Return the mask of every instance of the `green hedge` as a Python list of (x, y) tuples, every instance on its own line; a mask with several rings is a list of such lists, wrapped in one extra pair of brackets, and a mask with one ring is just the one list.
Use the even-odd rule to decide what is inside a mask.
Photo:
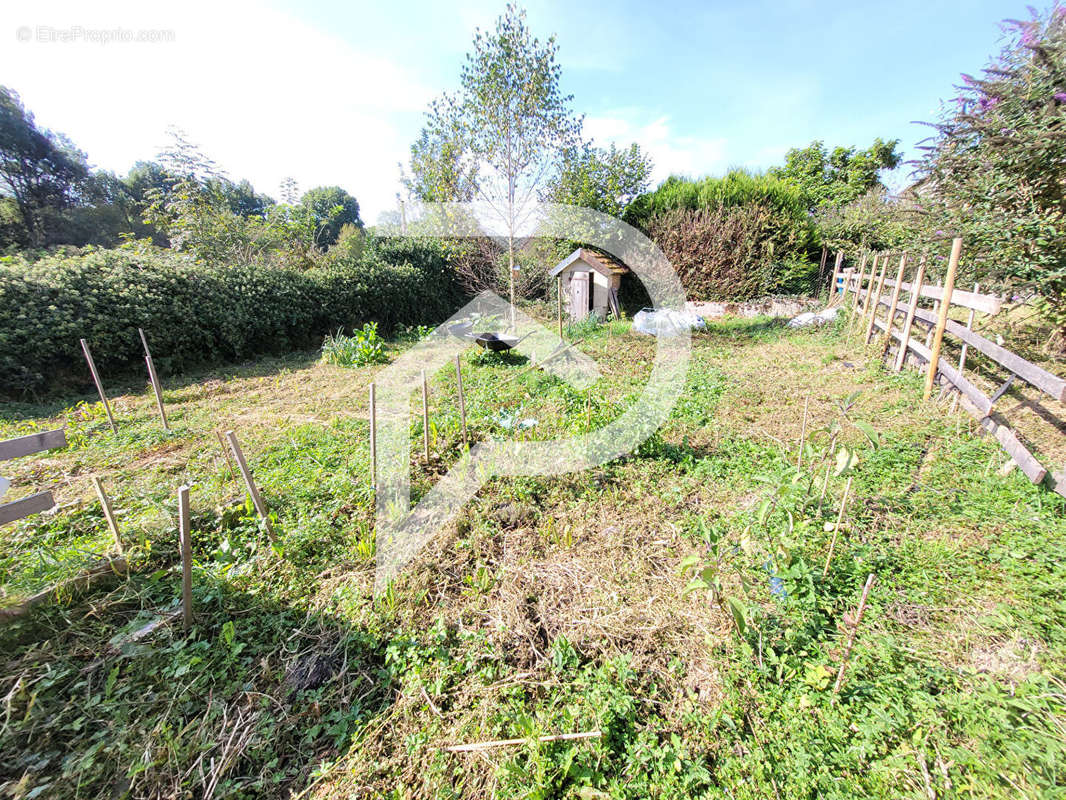
[(326, 332), (374, 321), (386, 332), (400, 324), (436, 324), (454, 313), (464, 301), (440, 246), (431, 240), (372, 240), (362, 257), (325, 268), (301, 271), (262, 267), (206, 265), (167, 250), (90, 249), (74, 255), (53, 254), (32, 262), (16, 259), (0, 264), (0, 393), (10, 397), (46, 391), (89, 379), (78, 340), (88, 339), (97, 365), (103, 372), (130, 371), (144, 359), (136, 328), (145, 329), (158, 367), (170, 374), (197, 365), (315, 346)]

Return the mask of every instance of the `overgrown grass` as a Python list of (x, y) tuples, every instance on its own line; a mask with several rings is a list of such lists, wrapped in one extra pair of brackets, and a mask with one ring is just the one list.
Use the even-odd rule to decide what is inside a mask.
[[(372, 594), (375, 549), (365, 392), (373, 367), (314, 364), (308, 355), (250, 365), (166, 389), (173, 433), (161, 432), (148, 391), (116, 398), (119, 435), (110, 435), (98, 404), (69, 399), (66, 410), (23, 405), (0, 408), (0, 437), (66, 423), (70, 449), (4, 464), (18, 492), (52, 487), (62, 506), (57, 513), (5, 527), (0, 543), (0, 572), (6, 604), (71, 576), (112, 547), (88, 477), (99, 473), (118, 511), (133, 573), (45, 606), (0, 630), (3, 659), (0, 785), (10, 797), (283, 797), (299, 791), (310, 797), (1060, 797), (1064, 774), (1066, 526), (1063, 499), (999, 469), (998, 444), (974, 436), (934, 406), (921, 406), (919, 376), (886, 374), (869, 352), (845, 351), (838, 332), (789, 331), (765, 319), (715, 323), (696, 337), (686, 391), (667, 424), (628, 458), (576, 475), (493, 480), (382, 596)], [(521, 361), (472, 352), (463, 358), (470, 435), (545, 439), (603, 424), (621, 413), (650, 371), (654, 342), (616, 323), (571, 330), (604, 375), (592, 392), (579, 392)], [(453, 370), (431, 379), (431, 461), (422, 463), (420, 415), (412, 421), (413, 494), (423, 494), (461, 453), (461, 436)], [(187, 634), (171, 615), (180, 594), (173, 493), (182, 482), (192, 485), (195, 625)], [(236, 429), (273, 514), (281, 551), (274, 553), (212, 431)], [(847, 475), (830, 475), (825, 500), (820, 499), (832, 442), (856, 453), (851, 500), (827, 575), (821, 575)], [(832, 691), (852, 615), (868, 573), (877, 575), (840, 694)], [(681, 572), (685, 561), (713, 570), (722, 604)], [(463, 754), (446, 752), (447, 744), (513, 738), (527, 744)], [(811, 395), (804, 466), (795, 466), (803, 405)], [(589, 731), (599, 738), (537, 743), (537, 735)], [(160, 618), (167, 622), (140, 638), (135, 633)]]

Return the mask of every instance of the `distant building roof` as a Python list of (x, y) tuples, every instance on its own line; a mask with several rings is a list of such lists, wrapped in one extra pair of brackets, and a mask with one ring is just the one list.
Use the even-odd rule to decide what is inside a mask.
[(590, 248), (577, 248), (551, 271), (551, 276), (556, 277), (580, 260), (605, 276), (626, 274), (631, 271), (620, 261), (612, 256), (601, 251)]

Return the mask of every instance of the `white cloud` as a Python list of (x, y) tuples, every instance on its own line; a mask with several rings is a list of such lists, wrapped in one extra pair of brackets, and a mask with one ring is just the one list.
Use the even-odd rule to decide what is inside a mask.
[(586, 138), (591, 138), (601, 146), (613, 142), (623, 147), (635, 142), (652, 158), (654, 165), (652, 179), (653, 184), (673, 174), (696, 176), (719, 173), (728, 166), (726, 138), (722, 137), (699, 137), (680, 135), (674, 132), (669, 117), (664, 116), (646, 121), (634, 121), (640, 112), (620, 111), (603, 116), (590, 116), (585, 118), (584, 130)]
[[(0, 10), (0, 73), (43, 125), (69, 134), (95, 164), (122, 173), (136, 160), (151, 158), (164, 143), (166, 127), (177, 124), (234, 178), (248, 178), (261, 190), (276, 195), (283, 178), (293, 175), (304, 189), (324, 183), (343, 185), (361, 201), (364, 219), (373, 220), (381, 210), (394, 206), (399, 162), (407, 159), (411, 122), (433, 94), (397, 62), (360, 53), (337, 36), (314, 29), (291, 16), (248, 0), (230, 3), (200, 1), (165, 7), (133, 2), (88, 5), (82, 2), (53, 2)], [(29, 28), (36, 40), (38, 26), (68, 29), (173, 30), (174, 42), (119, 43), (15, 41), (18, 28)]]

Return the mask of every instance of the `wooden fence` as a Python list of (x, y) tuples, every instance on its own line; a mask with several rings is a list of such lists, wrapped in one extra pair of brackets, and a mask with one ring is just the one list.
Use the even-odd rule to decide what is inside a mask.
[[(1054, 491), (1066, 497), (1066, 474), (1051, 475), (1017, 435), (997, 409), (999, 401), (1018, 380), (1062, 403), (1066, 401), (1066, 381), (974, 331), (976, 314), (993, 315), (1000, 313), (1002, 301), (994, 295), (981, 293), (976, 285), (972, 291), (955, 290), (955, 280), (962, 249), (962, 239), (955, 239), (944, 276), (935, 280), (927, 272), (928, 261), (924, 255), (913, 265), (906, 253), (861, 253), (857, 268), (841, 268), (842, 260), (838, 257), (833, 277), (834, 298), (853, 299), (847, 321), (849, 338), (856, 326), (867, 344), (883, 336), (881, 356), (893, 355), (889, 362), (896, 372), (906, 364), (916, 365), (926, 372), (924, 397), (928, 400), (935, 385), (941, 386), (939, 399), (951, 392), (953, 410), (957, 403), (977, 420), (983, 429), (993, 434), (1018, 468), (1035, 484), (1047, 482)], [(967, 358), (971, 350), (983, 354), (1001, 375), (1001, 385), (989, 396), (965, 375)], [(942, 354), (946, 336), (960, 353), (957, 361)], [(966, 324), (949, 317), (952, 306), (967, 309)], [(908, 269), (914, 267), (910, 282), (903, 280)]]

